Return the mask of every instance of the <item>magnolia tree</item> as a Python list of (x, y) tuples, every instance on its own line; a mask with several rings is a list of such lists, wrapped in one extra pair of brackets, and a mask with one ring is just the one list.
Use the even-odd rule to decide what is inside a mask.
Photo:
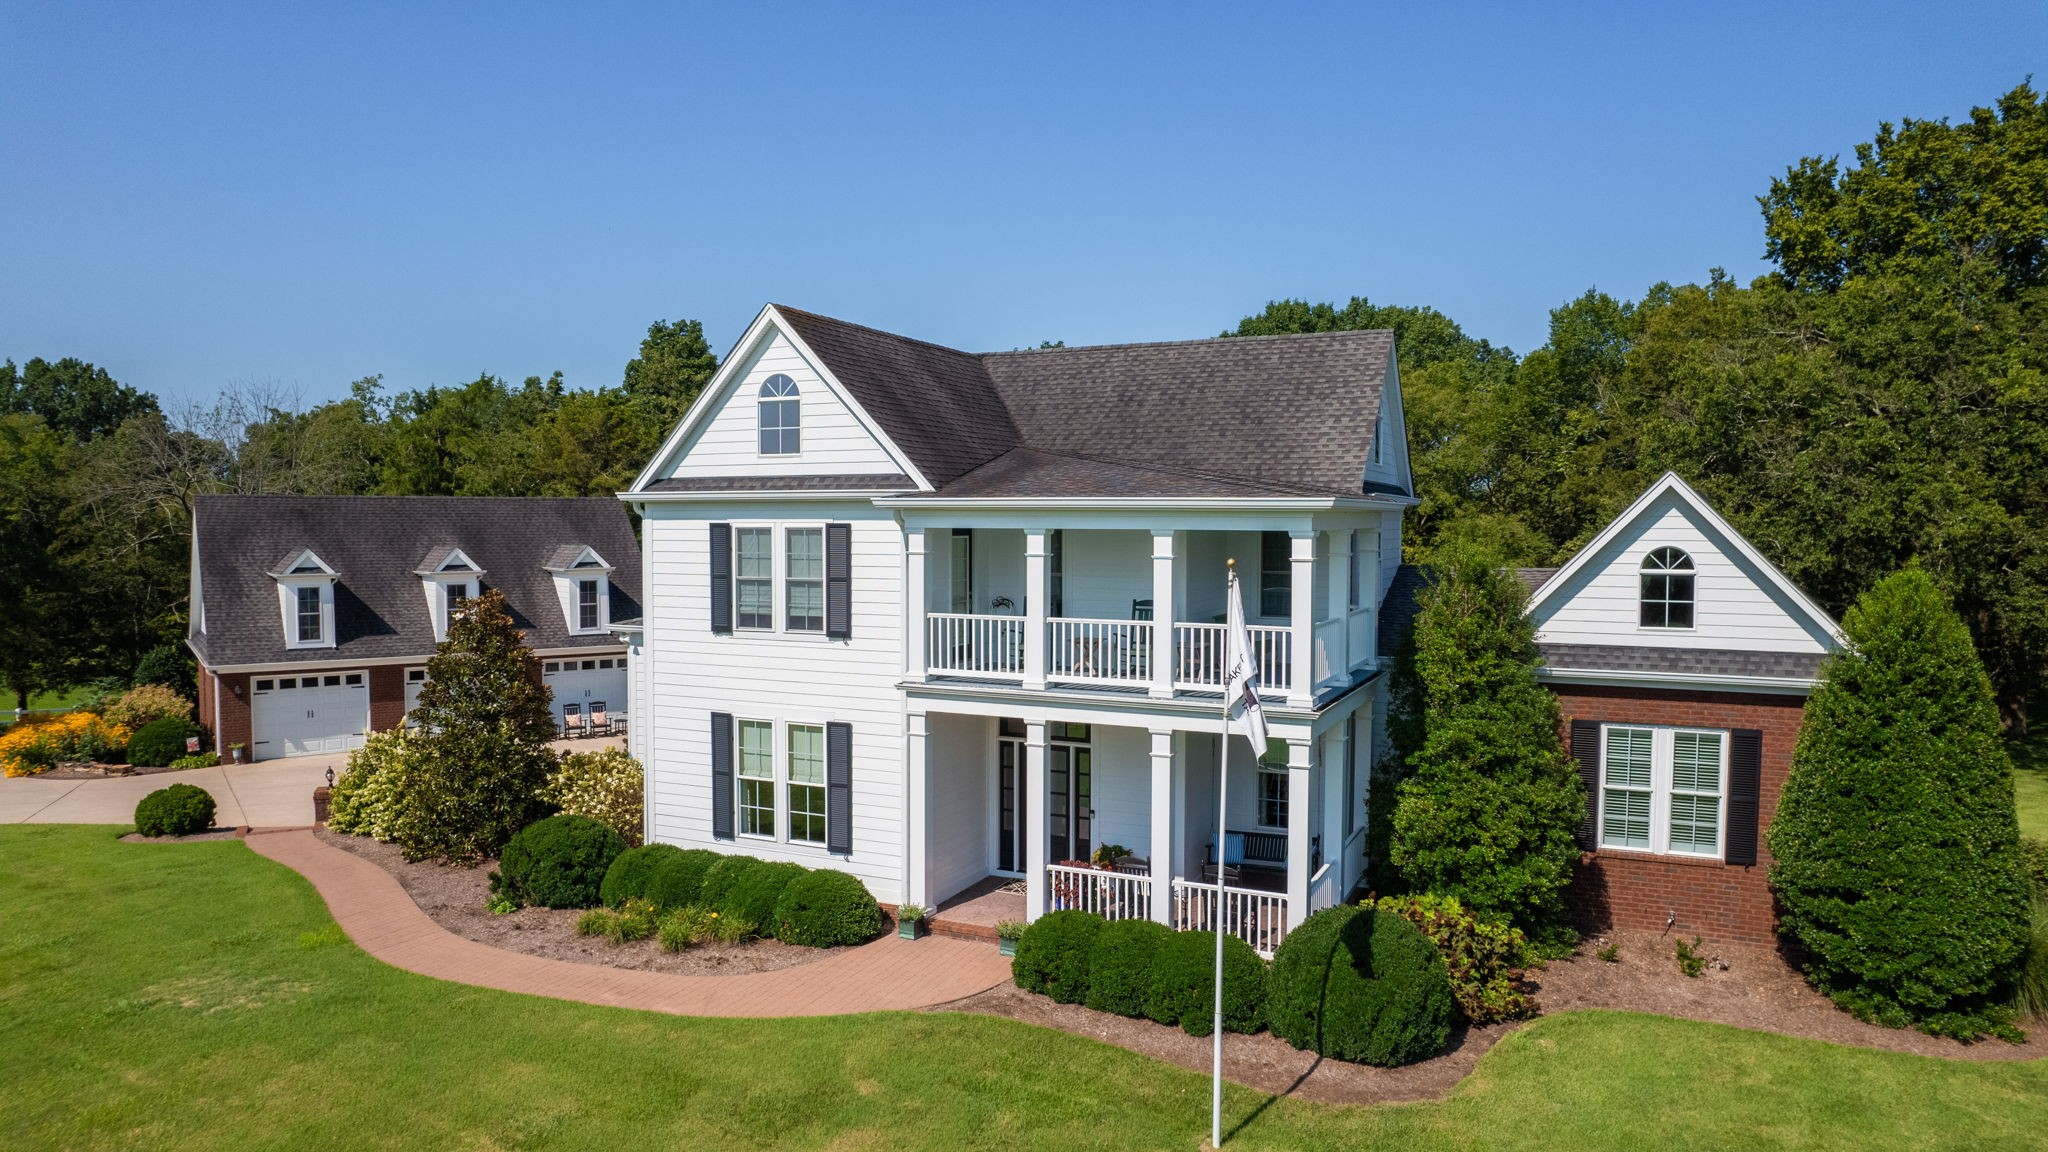
[(1851, 647), (1828, 660), (1806, 712), (1788, 780), (1767, 837), (1773, 858), (1770, 877), (1783, 908), (1780, 931), (1798, 942), (1812, 982), (1854, 1013), (1877, 1022), (1966, 1037), (1991, 1032), (2012, 1036), (2011, 988), (2029, 936), (2029, 883), (2021, 866), (2011, 767), (1992, 690), (1967, 629), (1926, 572), (1910, 568), (1883, 580), (1858, 600), (1842, 620)]
[(451, 613), (446, 640), (427, 664), (428, 680), (411, 715), (420, 732), (412, 742), (418, 756), (402, 793), (409, 817), (400, 824), (399, 842), (408, 858), (477, 859), (495, 855), (513, 834), (547, 812), (539, 794), (557, 764), (550, 690), (542, 682), (539, 663), (512, 622), (501, 593), (489, 589)]

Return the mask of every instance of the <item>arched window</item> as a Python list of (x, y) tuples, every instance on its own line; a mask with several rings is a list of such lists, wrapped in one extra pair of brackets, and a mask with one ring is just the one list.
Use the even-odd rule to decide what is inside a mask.
[(791, 378), (783, 374), (775, 374), (764, 381), (759, 394), (759, 450), (762, 455), (795, 454), (800, 451), (800, 401), (797, 387)]
[(1652, 551), (1642, 562), (1640, 622), (1642, 626), (1660, 628), (1690, 628), (1694, 626), (1695, 582), (1694, 564), (1688, 554), (1676, 547), (1662, 547)]

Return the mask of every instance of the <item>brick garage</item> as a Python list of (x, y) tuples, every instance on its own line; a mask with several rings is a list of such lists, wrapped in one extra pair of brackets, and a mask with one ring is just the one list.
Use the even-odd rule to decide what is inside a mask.
[(1581, 855), (1570, 897), (1583, 926), (1592, 932), (1611, 927), (1661, 932), (1675, 913), (1673, 930), (1715, 941), (1768, 945), (1775, 943), (1773, 904), (1767, 883), (1770, 860), (1764, 836), (1787, 776), (1805, 704), (1804, 696), (1553, 684), (1569, 731), (1571, 721), (1728, 729), (1755, 729), (1762, 732), (1757, 864), (1745, 866), (1623, 850), (1601, 849)]
[(237, 743), (247, 746), (251, 739), (251, 717), (249, 695), (249, 675), (240, 673), (215, 673), (201, 665), (198, 679), (198, 722), (208, 735), (224, 762), (230, 759), (228, 748)]

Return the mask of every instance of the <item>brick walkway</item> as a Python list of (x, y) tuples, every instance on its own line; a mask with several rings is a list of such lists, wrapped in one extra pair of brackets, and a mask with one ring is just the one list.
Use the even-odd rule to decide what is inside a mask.
[(245, 842), (256, 852), (296, 870), (312, 882), (343, 929), (362, 949), (388, 964), (431, 977), (513, 992), (681, 1015), (731, 1017), (815, 1016), (925, 1007), (977, 994), (1010, 978), (1010, 962), (987, 943), (928, 937), (915, 943), (890, 936), (823, 960), (781, 970), (732, 976), (698, 976), (638, 971), (567, 962), (502, 950), (455, 935), (431, 921), (388, 872), (367, 861), (319, 841), (309, 830), (252, 832)]

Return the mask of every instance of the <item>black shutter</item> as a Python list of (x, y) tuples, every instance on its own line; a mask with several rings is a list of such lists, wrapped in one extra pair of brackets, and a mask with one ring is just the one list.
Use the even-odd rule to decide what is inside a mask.
[(1601, 727), (1597, 721), (1573, 720), (1571, 724), (1571, 753), (1578, 763), (1578, 772), (1586, 792), (1586, 807), (1577, 826), (1576, 839), (1581, 849), (1590, 851), (1597, 848), (1598, 842), (1596, 825), (1598, 802)]
[(716, 839), (734, 839), (733, 761), (734, 757), (734, 717), (727, 713), (711, 713), (712, 832)]
[(1730, 784), (1725, 862), (1732, 865), (1750, 866), (1757, 862), (1761, 774), (1761, 731), (1753, 729), (1738, 729), (1731, 733), (1730, 758)]
[(709, 524), (711, 631), (715, 634), (730, 634), (733, 630), (731, 525), (719, 522)]
[(840, 721), (826, 724), (827, 852), (848, 855), (851, 851), (851, 726)]
[(825, 560), (826, 636), (832, 639), (850, 639), (851, 596), (850, 591), (850, 523), (828, 523), (825, 528)]

